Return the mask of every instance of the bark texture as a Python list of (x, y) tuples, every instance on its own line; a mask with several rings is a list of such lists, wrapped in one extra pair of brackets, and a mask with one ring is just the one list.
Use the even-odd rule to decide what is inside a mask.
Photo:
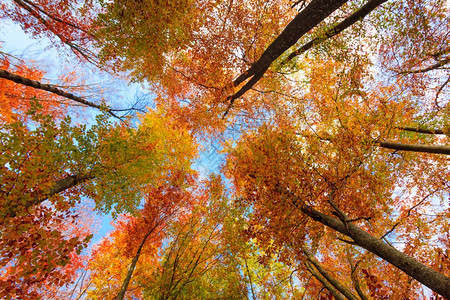
[(266, 49), (258, 60), (253, 63), (251, 67), (232, 82), (235, 87), (239, 85), (251, 77), (248, 83), (232, 96), (228, 97), (229, 104), (224, 114), (224, 118), (228, 113), (235, 100), (241, 96), (258, 82), (273, 62), (286, 51), (291, 47), (305, 34), (316, 26), (341, 6), (349, 0), (313, 0), (301, 11), (297, 15), (285, 28), (278, 36)]
[(246, 72), (241, 75), (234, 81), (234, 85), (236, 86), (269, 66), (276, 59), (292, 46), (305, 34), (316, 26), (327, 17), (341, 6), (349, 0), (313, 0), (294, 18), (278, 36), (267, 48), (260, 57)]
[[(281, 55), (298, 41), (301, 37), (331, 14), (335, 10), (348, 1), (313, 1), (303, 10), (294, 19), (272, 43), (255, 63), (244, 73), (239, 76), (234, 82), (234, 86), (237, 86), (249, 78), (252, 77), (238, 92), (228, 98), (229, 105), (225, 111), (224, 116), (228, 114), (235, 100), (242, 96), (258, 82), (273, 62)], [(289, 55), (288, 61), (312, 48), (314, 46), (332, 37), (337, 35), (357, 22), (361, 20), (387, 0), (371, 0), (350, 16), (326, 32), (323, 36), (315, 38)]]
[(353, 239), (355, 244), (375, 254), (398, 268), (414, 279), (418, 281), (445, 298), (450, 299), (450, 278), (442, 274), (419, 262), (413, 258), (401, 252), (365, 231), (350, 222), (345, 222), (337, 218), (332, 217), (322, 213), (308, 206), (302, 205), (301, 211), (315, 220)]
[(332, 284), (323, 277), (314, 267), (311, 263), (310, 261), (306, 261), (305, 264), (306, 268), (311, 274), (315, 278), (333, 295), (336, 300), (344, 300), (344, 299), (337, 289), (334, 288)]
[(314, 46), (321, 43), (326, 40), (332, 37), (337, 35), (352, 25), (359, 21), (360, 21), (376, 8), (388, 0), (372, 0), (368, 2), (358, 10), (343, 21), (332, 28), (326, 32), (323, 36), (312, 39), (311, 41), (305, 44), (294, 52), (289, 55), (288, 61), (301, 54), (305, 52)]

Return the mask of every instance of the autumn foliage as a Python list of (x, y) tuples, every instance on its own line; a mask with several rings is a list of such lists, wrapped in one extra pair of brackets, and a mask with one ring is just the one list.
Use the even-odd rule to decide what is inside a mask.
[(73, 52), (82, 59), (92, 62), (96, 60), (94, 54), (89, 46), (93, 41), (93, 37), (90, 32), (97, 13), (97, 11), (91, 9), (94, 2), (90, 1), (86, 1), (81, 4), (76, 1), (48, 1), (44, 0), (40, 1), (19, 0), (15, 0), (10, 2), (4, 2), (0, 3), (0, 19), (12, 20), (21, 26), (23, 30), (36, 38), (46, 37), (51, 39), (58, 47), (67, 46), (69, 50)]
[[(32, 106), (33, 101), (38, 100), (45, 100), (41, 102), (41, 112), (45, 114), (50, 114), (57, 118), (61, 118), (66, 111), (67, 111), (66, 104), (62, 98), (55, 96), (51, 96), (47, 93), (19, 85), (15, 83), (4, 79), (0, 79), (0, 108), (1, 112), (0, 121), (3, 123), (9, 123), (19, 119), (24, 120), (29, 119), (29, 115), (26, 114)], [(10, 60), (6, 55), (0, 61), (0, 69), (6, 70), (33, 80), (41, 81), (44, 75), (43, 71), (37, 69), (33, 67), (29, 67), (23, 63), (15, 64), (11, 64)]]
[[(279, 1), (139, 1), (131, 0), (70, 2), (16, 0), (1, 4), (0, 18), (18, 23), (35, 38), (49, 37), (60, 48), (66, 44), (81, 60), (64, 51), (67, 59), (101, 69), (140, 85), (153, 96), (151, 106), (127, 118), (118, 116), (114, 93), (104, 93), (102, 103), (69, 92), (68, 88), (51, 84), (43, 86), (45, 71), (39, 64), (19, 60), (1, 52), (0, 107), (0, 297), (27, 299), (398, 299), (441, 299), (450, 298), (449, 205), (449, 137), (450, 123), (449, 94), (449, 6), (444, 0), (430, 1), (341, 0)], [(90, 248), (94, 214), (112, 214), (113, 230)], [(96, 116), (85, 123), (69, 118), (71, 103), (97, 109)], [(204, 151), (211, 145), (220, 150), (213, 155), (221, 164), (208, 171), (204, 166), (208, 159)], [(91, 214), (83, 213), (89, 200), (93, 205)]]

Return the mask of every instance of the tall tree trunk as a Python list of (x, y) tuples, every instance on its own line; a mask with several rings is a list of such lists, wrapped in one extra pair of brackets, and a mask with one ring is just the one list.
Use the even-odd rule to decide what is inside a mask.
[(303, 245), (302, 249), (308, 260), (327, 281), (336, 289), (341, 293), (348, 299), (353, 300), (359, 300), (356, 296), (351, 293), (347, 288), (332, 276), (319, 262), (308, 249), (304, 246)]
[(450, 300), (450, 278), (432, 269), (409, 256), (401, 252), (365, 231), (350, 222), (345, 222), (337, 218), (332, 217), (322, 213), (304, 204), (300, 209), (304, 213), (313, 219), (351, 238), (355, 244), (375, 254), (398, 268), (414, 279), (418, 281), (437, 293)]
[(139, 246), (135, 256), (134, 256), (126, 276), (121, 287), (121, 289), (117, 295), (114, 299), (115, 300), (123, 300), (124, 297), (132, 277), (134, 270), (139, 259), (144, 245), (148, 238), (155, 229), (157, 228), (158, 224), (157, 224), (150, 228), (148, 232), (144, 237), (140, 245)]
[(341, 6), (349, 0), (313, 0), (292, 20), (278, 36), (266, 49), (259, 59), (245, 72), (234, 81), (234, 85), (236, 86), (269, 66), (280, 56), (293, 45), (305, 34), (316, 26), (327, 17)]
[(235, 87), (239, 85), (248, 79), (251, 78), (239, 91), (227, 98), (229, 103), (223, 115), (224, 118), (229, 112), (235, 100), (243, 95), (259, 81), (270, 66), (275, 60), (291, 47), (305, 34), (316, 26), (341, 6), (349, 0), (313, 0), (301, 11), (297, 15), (285, 28), (278, 36), (266, 49), (258, 60), (246, 71), (235, 79), (233, 83)]
[(289, 55), (287, 59), (288, 61), (312, 48), (314, 46), (319, 44), (328, 39), (337, 35), (352, 25), (361, 20), (383, 3), (388, 0), (370, 0), (363, 6), (358, 10), (348, 17), (343, 21), (327, 31), (321, 36), (313, 39), (309, 42), (305, 44)]
[(336, 300), (344, 300), (344, 299), (336, 288), (319, 273), (314, 267), (311, 263), (310, 261), (306, 261), (305, 264), (306, 268), (314, 278), (315, 278), (332, 294)]

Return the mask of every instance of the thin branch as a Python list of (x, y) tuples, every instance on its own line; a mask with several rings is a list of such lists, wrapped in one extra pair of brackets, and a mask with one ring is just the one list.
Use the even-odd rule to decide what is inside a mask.
[[(60, 41), (71, 48), (75, 53), (75, 54), (79, 55), (91, 63), (98, 67), (98, 61), (96, 61), (96, 55), (91, 51), (87, 49), (83, 49), (57, 32), (52, 25), (35, 11), (30, 5), (36, 7), (35, 5), (26, 1), (27, 3), (21, 0), (13, 0), (17, 5), (26, 10), (35, 18), (42, 24), (51, 32), (60, 39)], [(57, 21), (54, 17), (52, 17), (46, 13), (44, 13), (48, 16)], [(85, 33), (88, 33), (83, 30), (79, 28), (78, 29)], [(64, 23), (70, 26), (74, 24)], [(39, 12), (41, 10), (38, 8)], [(77, 27), (72, 27), (75, 28)]]
[[(92, 37), (94, 36), (84, 29), (70, 22), (65, 21), (61, 19), (50, 14), (39, 7), (35, 4), (27, 0), (12, 0), (17, 4), (23, 8), (29, 11), (27, 7), (24, 7), (24, 3), (25, 3), (37, 9), (37, 10), (53, 20), (63, 24), (65, 24), (71, 27), (81, 31), (86, 34)], [(39, 17), (36, 18), (40, 19)]]
[(80, 293), (76, 300), (82, 299), (80, 298), (85, 294), (89, 287), (92, 283), (92, 281), (90, 281), (87, 285), (85, 289)]
[(447, 58), (439, 61), (437, 63), (425, 68), (417, 70), (409, 71), (405, 71), (401, 73), (405, 74), (411, 74), (424, 73), (429, 71), (438, 69), (443, 66), (450, 62), (450, 57)]
[(248, 265), (247, 260), (245, 257), (244, 260), (248, 276), (250, 284), (251, 291), (252, 295), (252, 299), (255, 299), (255, 292), (254, 292), (252, 279)]
[(435, 103), (438, 108), (441, 108), (438, 103), (438, 99), (440, 94), (445, 87), (450, 81), (450, 75), (441, 87), (440, 85), (440, 87), (437, 92), (435, 98)]
[[(420, 205), (429, 197), (438, 191), (438, 189), (435, 190), (427, 195), (417, 203), (410, 208), (409, 208), (405, 217), (407, 217), (406, 218), (410, 216), (412, 211), (413, 210)], [(402, 220), (400, 220), (393, 225), (390, 230), (389, 230), (380, 237), (380, 239), (384, 239), (385, 237), (391, 233), (401, 224)]]

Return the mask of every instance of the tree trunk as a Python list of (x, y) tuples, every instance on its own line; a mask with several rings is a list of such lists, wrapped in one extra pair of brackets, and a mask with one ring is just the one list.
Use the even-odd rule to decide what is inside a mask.
[(341, 293), (348, 299), (353, 300), (359, 300), (356, 296), (351, 293), (348, 289), (337, 280), (327, 271), (323, 267), (310, 252), (303, 245), (302, 249), (308, 260), (331, 285)]
[(334, 288), (332, 284), (325, 279), (314, 267), (309, 261), (306, 261), (305, 264), (306, 268), (311, 274), (313, 276), (333, 295), (336, 300), (344, 300), (344, 299), (341, 295), (338, 290)]
[(290, 54), (287, 60), (291, 60), (295, 57), (305, 52), (314, 46), (321, 43), (326, 40), (334, 36), (338, 35), (338, 34), (357, 22), (360, 21), (380, 5), (388, 0), (372, 0), (367, 2), (367, 3), (354, 13), (348, 17), (343, 21), (325, 32), (323, 36), (312, 39), (311, 41), (305, 44), (294, 52)]
[(238, 77), (234, 82), (234, 86), (237, 86), (246, 80), (269, 66), (281, 55), (292, 46), (305, 34), (312, 29), (342, 5), (349, 0), (313, 0), (294, 18), (278, 36), (267, 48), (258, 60), (245, 72)]
[(126, 276), (122, 285), (121, 289), (117, 295), (114, 299), (115, 300), (123, 300), (129, 284), (131, 280), (134, 270), (138, 261), (144, 245), (151, 233), (155, 230), (158, 225), (156, 225), (151, 228), (150, 228), (148, 232), (144, 237), (137, 251), (135, 256), (134, 256)]
[(315, 220), (353, 239), (355, 244), (375, 254), (398, 268), (414, 279), (418, 281), (437, 293), (450, 300), (450, 278), (434, 270), (401, 252), (365, 231), (350, 222), (345, 223), (341, 220), (322, 213), (306, 205), (302, 205), (301, 211)]

